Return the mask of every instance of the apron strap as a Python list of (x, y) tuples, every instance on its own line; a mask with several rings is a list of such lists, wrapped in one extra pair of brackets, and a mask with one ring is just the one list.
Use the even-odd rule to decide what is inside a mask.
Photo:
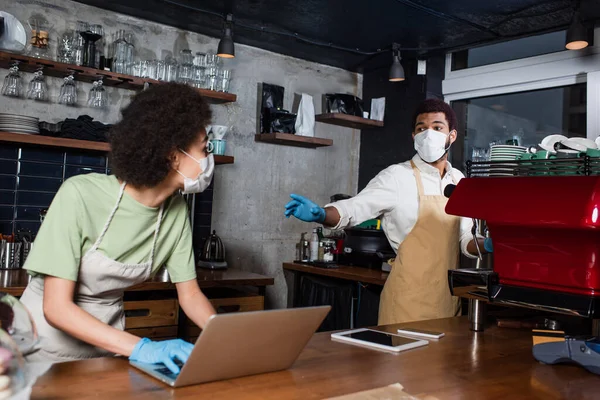
[(111, 222), (117, 210), (124, 193), (126, 182), (122, 182), (116, 203), (103, 228), (101, 232), (96, 241), (90, 250), (92, 251), (96, 251), (101, 243), (105, 234), (106, 233)]
[(152, 267), (154, 259), (156, 245), (159, 233), (163, 215), (164, 207), (164, 201), (161, 205), (157, 221), (151, 250), (149, 264), (150, 262), (150, 267)]
[(424, 194), (423, 183), (422, 185), (421, 175), (419, 170), (416, 166), (414, 162), (411, 160), (410, 162), (415, 176), (419, 198), (423, 196)]
[[(418, 169), (412, 160), (410, 162), (414, 172), (416, 180), (418, 193), (419, 197), (423, 196), (424, 192), (423, 186), (422, 183), (420, 170)], [(451, 178), (454, 185), (458, 183), (457, 182), (451, 169), (447, 173), (449, 174)]]

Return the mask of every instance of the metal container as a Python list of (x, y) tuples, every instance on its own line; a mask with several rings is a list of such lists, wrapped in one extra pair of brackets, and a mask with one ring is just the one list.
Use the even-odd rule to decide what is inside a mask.
[(19, 269), (21, 265), (20, 263), (21, 247), (21, 243), (2, 241), (1, 245), (2, 249), (0, 252), (2, 257), (1, 260), (1, 265), (0, 269)]

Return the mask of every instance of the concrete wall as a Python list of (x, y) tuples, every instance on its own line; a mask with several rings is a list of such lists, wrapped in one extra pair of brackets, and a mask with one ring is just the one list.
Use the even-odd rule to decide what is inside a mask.
[[(297, 59), (242, 45), (236, 45), (236, 58), (225, 63), (226, 67), (234, 70), (231, 91), (239, 96), (235, 104), (213, 106), (214, 114), (213, 123), (232, 126), (228, 139), (227, 154), (235, 156), (235, 165), (218, 167), (215, 176), (215, 189), (213, 211), (213, 227), (224, 241), (230, 267), (256, 272), (274, 277), (276, 284), (266, 292), (269, 307), (286, 307), (287, 287), (281, 266), (283, 261), (292, 259), (301, 233), (312, 228), (298, 221), (283, 219), (283, 207), (292, 191), (301, 193), (324, 205), (333, 193), (352, 193), (357, 191), (360, 132), (317, 123), (316, 135), (334, 140), (334, 147), (315, 150), (255, 143), (257, 107), (257, 86), (260, 81), (284, 86), (286, 91), (285, 108), (291, 108), (294, 94), (303, 92), (313, 95), (317, 112), (321, 111), (321, 94), (328, 92), (340, 92), (362, 96), (362, 75)], [(120, 29), (135, 31), (137, 55), (145, 59), (162, 58), (170, 53), (178, 54), (181, 49), (190, 48), (193, 52), (215, 50), (218, 43), (217, 39), (114, 13), (66, 0), (37, 1), (27, 0), (0, 0), (0, 8), (14, 15), (24, 23), (34, 13), (42, 13), (54, 24), (51, 39), (79, 20), (102, 24), (106, 32), (112, 33)], [(109, 88), (111, 105), (106, 111), (98, 111), (84, 107), (72, 108), (56, 104), (61, 80), (47, 78), (52, 95), (51, 104), (42, 104), (26, 100), (14, 100), (4, 97), (0, 98), (0, 112), (12, 112), (38, 116), (43, 120), (56, 121), (86, 113), (103, 122), (116, 122), (119, 118), (119, 110), (134, 92)], [(82, 106), (91, 85), (78, 83)], [(0, 79), (4, 80), (7, 70), (0, 70)], [(25, 81), (31, 80), (31, 74), (25, 74)], [(55, 58), (56, 51), (54, 46), (50, 52)]]

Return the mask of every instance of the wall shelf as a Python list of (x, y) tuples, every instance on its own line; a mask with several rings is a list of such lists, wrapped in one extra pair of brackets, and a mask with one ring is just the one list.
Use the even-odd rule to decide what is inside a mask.
[[(7, 142), (19, 144), (38, 146), (64, 148), (91, 151), (104, 152), (106, 153), (110, 151), (110, 147), (109, 143), (73, 139), (59, 138), (37, 135), (4, 132), (0, 132), (0, 142)], [(233, 164), (235, 159), (231, 156), (214, 156), (216, 165), (229, 164)]]
[(321, 138), (299, 136), (294, 134), (280, 133), (266, 133), (264, 134), (255, 134), (255, 141), (257, 142), (284, 145), (307, 148), (313, 148), (332, 146), (334, 140)]
[(383, 121), (379, 121), (346, 114), (338, 113), (331, 113), (327, 114), (320, 114), (315, 116), (315, 120), (319, 122), (339, 126), (350, 128), (357, 129), (380, 128), (384, 126)]
[[(55, 77), (62, 78), (68, 75), (71, 71), (75, 72), (75, 80), (90, 83), (100, 78), (103, 78), (103, 84), (107, 86), (133, 90), (139, 90), (143, 89), (145, 83), (154, 84), (161, 84), (164, 82), (146, 78), (141, 78), (123, 74), (75, 65), (57, 62), (51, 60), (41, 59), (0, 51), (0, 67), (5, 68), (10, 68), (14, 61), (19, 61), (19, 70), (27, 72), (35, 72), (39, 66), (44, 66), (43, 71), (45, 75)], [(217, 104), (235, 102), (237, 98), (236, 94), (213, 91), (205, 89), (197, 89), (210, 103)]]

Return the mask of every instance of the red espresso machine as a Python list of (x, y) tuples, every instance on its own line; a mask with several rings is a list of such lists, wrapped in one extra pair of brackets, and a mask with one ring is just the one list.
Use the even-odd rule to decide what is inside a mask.
[(449, 273), (450, 288), (455, 295), (579, 316), (589, 318), (598, 318), (600, 314), (599, 300), (600, 296), (600, 176), (542, 176), (536, 177), (476, 177), (462, 179), (451, 195), (446, 208), (448, 214), (485, 220), (494, 245), (493, 270), (454, 270)]
[[(494, 162), (480, 163), (467, 163), (467, 178), (461, 180), (451, 193), (446, 208), (448, 214), (484, 220), (493, 242), (493, 267), (481, 269), (458, 269), (449, 271), (449, 286), (453, 295), (470, 299), (472, 303), (486, 303), (529, 308), (553, 313), (592, 319), (592, 332), (576, 337), (561, 332), (564, 336), (556, 342), (556, 332), (534, 331), (533, 354), (539, 361), (550, 364), (568, 361), (579, 363), (594, 373), (600, 374), (600, 242), (600, 159), (579, 158), (546, 162), (516, 162), (499, 166)], [(546, 335), (551, 336), (552, 340), (539, 339)]]

